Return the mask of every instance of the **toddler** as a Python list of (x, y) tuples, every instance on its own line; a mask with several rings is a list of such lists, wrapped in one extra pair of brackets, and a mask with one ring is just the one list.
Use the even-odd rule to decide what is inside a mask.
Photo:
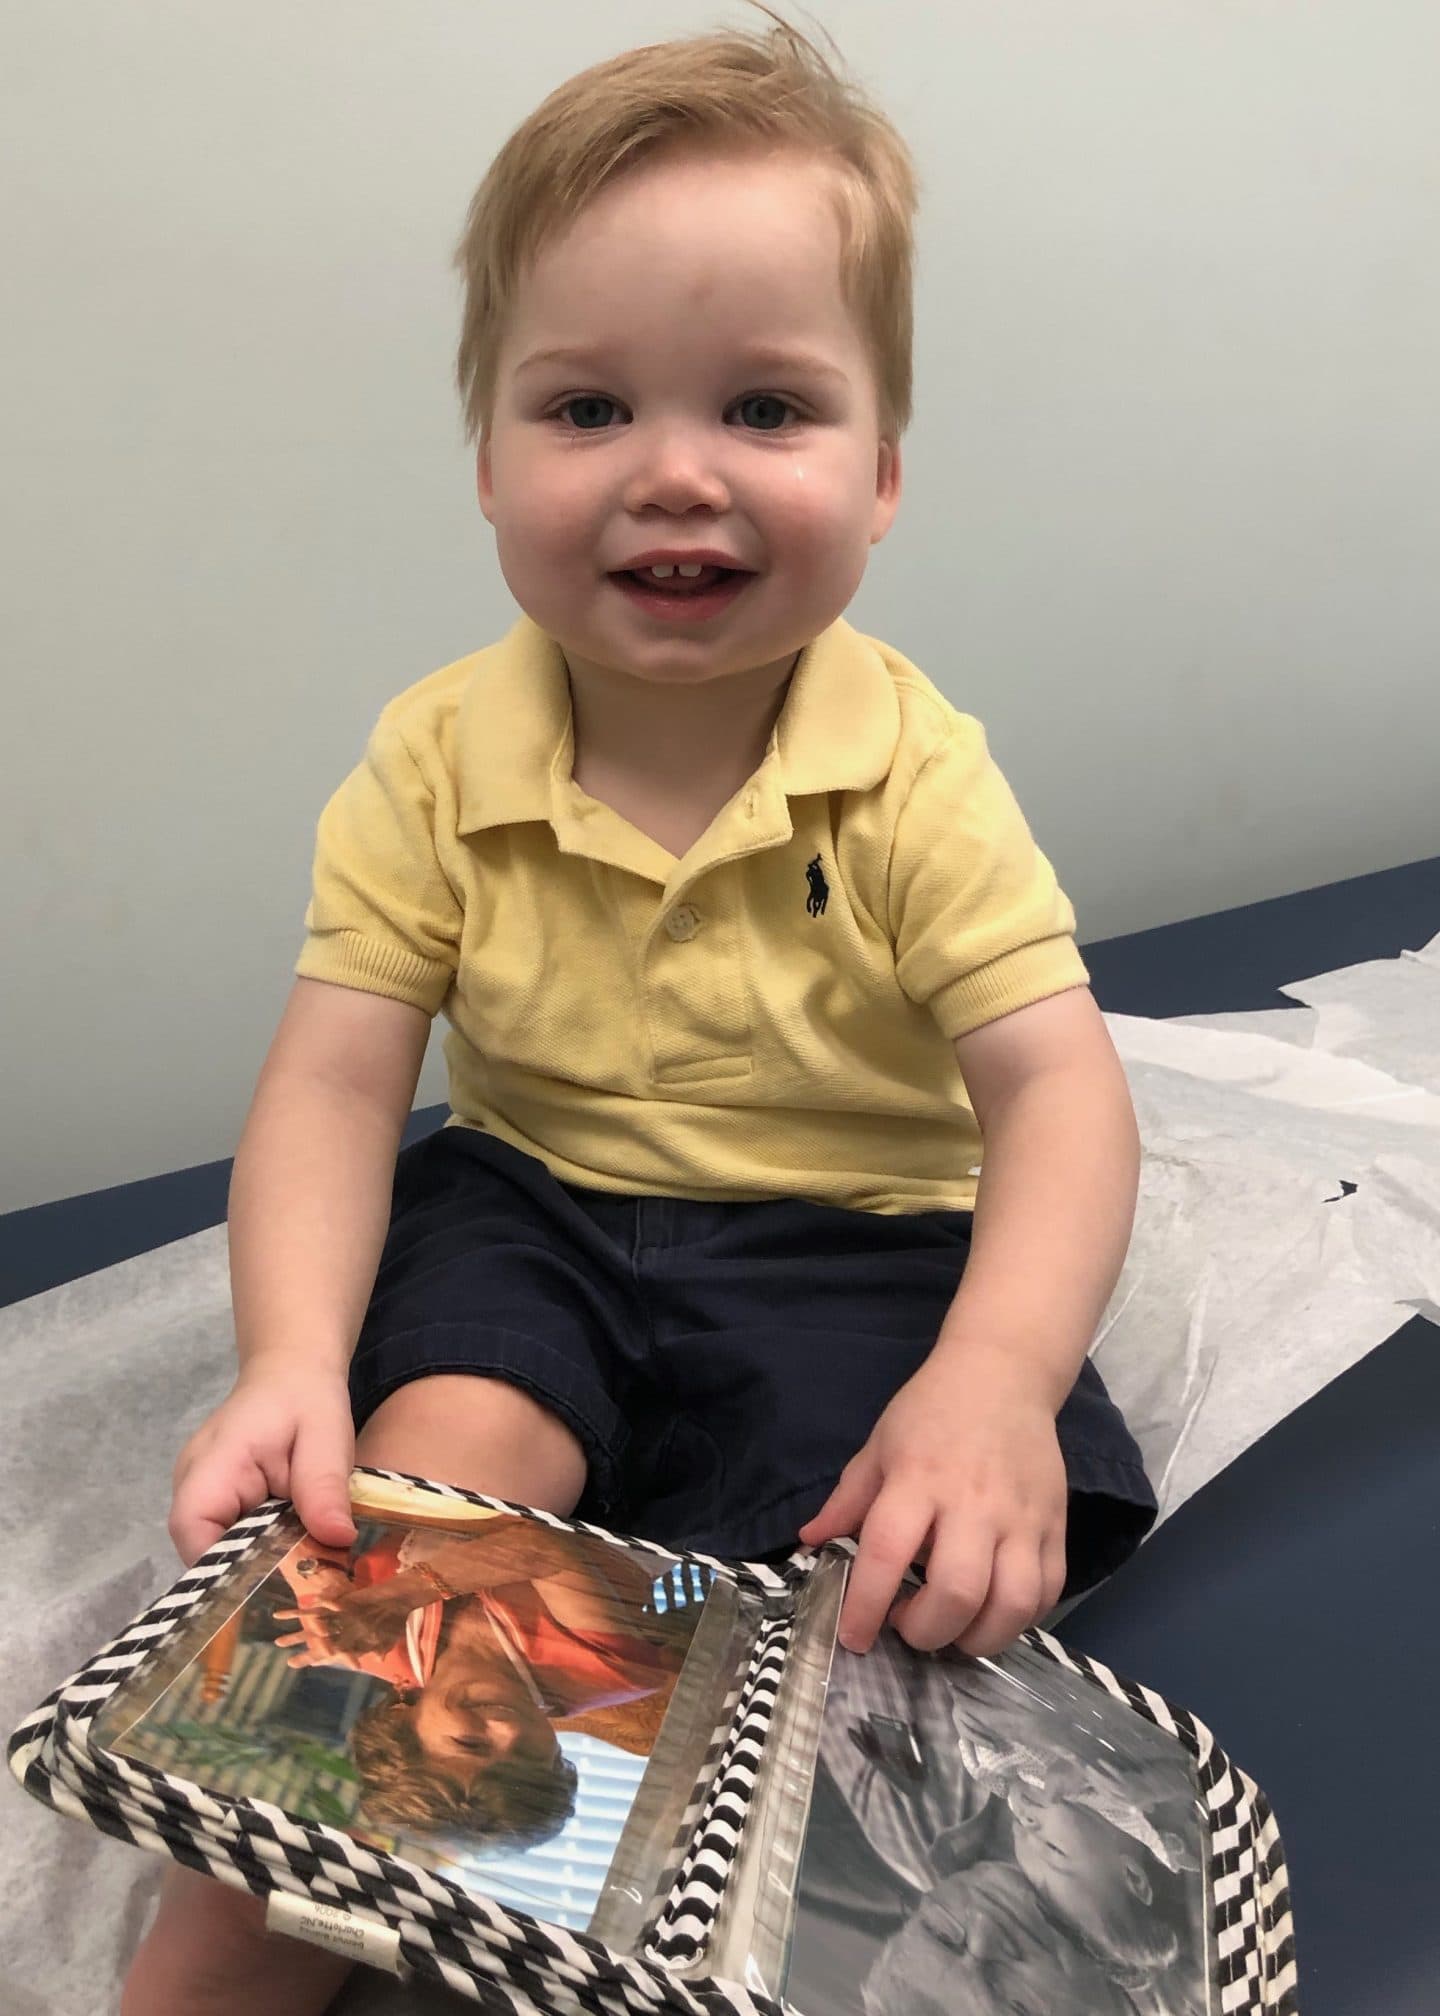
[[(755, 1557), (849, 1533), (860, 1540), (840, 1631), (863, 1651), (889, 1616), (914, 1645), (992, 1652), (1136, 1548), (1156, 1510), (1137, 1449), (1085, 1355), (1119, 1272), (1134, 1216), (1139, 1144), (1125, 1080), (1076, 950), (1074, 913), (988, 750), (984, 732), (899, 651), (843, 617), (898, 509), (911, 394), (913, 160), (898, 133), (809, 41), (767, 9), (767, 30), (698, 35), (625, 52), (564, 83), (506, 140), (472, 202), (457, 258), (466, 288), (457, 368), (484, 514), (520, 616), (500, 640), (418, 680), (382, 711), (361, 761), (323, 810), (298, 975), (262, 1072), (234, 1165), (229, 1224), (238, 1380), (178, 1459), (170, 1531), (188, 1561), (266, 1494), (289, 1495), (320, 1546), (351, 1547), (346, 1477), (356, 1457), (703, 1552)], [(323, 2009), (346, 1963), (264, 1933), (255, 1901), (177, 1869), (127, 1985), (126, 2012)], [(448, 1021), (448, 1124), (396, 1158), (434, 1015)], [(896, 1604), (902, 1573), (918, 1561), (925, 1584)]]

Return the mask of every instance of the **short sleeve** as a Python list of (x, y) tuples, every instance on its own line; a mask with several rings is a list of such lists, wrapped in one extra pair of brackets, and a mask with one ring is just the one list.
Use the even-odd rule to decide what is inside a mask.
[(1075, 914), (1044, 854), (1039, 849), (1009, 786), (990, 754), (983, 726), (971, 716), (955, 715), (945, 738), (921, 766), (897, 818), (890, 864), (890, 914), (899, 983), (913, 1002), (930, 1008), (942, 1032), (952, 1040), (1025, 1006), (1089, 980), (1075, 942)]
[(295, 969), (296, 974), (383, 995), (435, 1014), (447, 996), (457, 970), (462, 908), (437, 856), (434, 793), (399, 730), (382, 716), (368, 743), (363, 760), (331, 798), (319, 819), (305, 942)]

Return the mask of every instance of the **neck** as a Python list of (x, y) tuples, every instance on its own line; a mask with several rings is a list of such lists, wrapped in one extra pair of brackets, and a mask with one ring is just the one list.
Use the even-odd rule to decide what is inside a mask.
[(689, 686), (663, 686), (608, 667), (568, 665), (574, 728), (576, 770), (621, 771), (636, 778), (672, 779), (680, 775), (731, 781), (736, 789), (763, 761), (799, 653), (774, 663)]

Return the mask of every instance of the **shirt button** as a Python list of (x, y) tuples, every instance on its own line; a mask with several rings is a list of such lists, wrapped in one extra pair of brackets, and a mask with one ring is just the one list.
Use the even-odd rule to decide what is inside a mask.
[(673, 942), (682, 943), (693, 939), (699, 929), (702, 921), (699, 913), (693, 906), (683, 904), (669, 912), (664, 921), (665, 932)]

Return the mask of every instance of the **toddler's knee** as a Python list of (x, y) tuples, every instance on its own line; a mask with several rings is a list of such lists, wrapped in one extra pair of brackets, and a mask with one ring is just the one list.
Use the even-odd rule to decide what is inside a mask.
[(468, 1374), (435, 1374), (408, 1382), (380, 1403), (357, 1438), (356, 1460), (376, 1467), (399, 1470), (530, 1505), (565, 1516), (575, 1508), (586, 1482), (587, 1466), (582, 1445), (563, 1421), (520, 1388), (493, 1377)]
[(346, 1961), (265, 1932), (265, 1903), (251, 1894), (182, 1868), (168, 1870), (156, 1919), (136, 1957), (123, 1988), (119, 2016), (238, 2016), (266, 2001), (287, 2011), (320, 2010), (349, 1971)]

